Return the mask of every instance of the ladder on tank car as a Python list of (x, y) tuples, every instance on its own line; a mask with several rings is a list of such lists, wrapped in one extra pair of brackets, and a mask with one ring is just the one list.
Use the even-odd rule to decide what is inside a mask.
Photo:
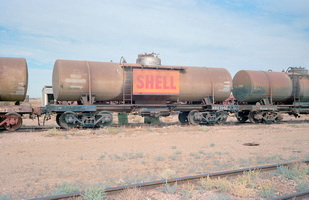
[(123, 80), (124, 80), (123, 87), (123, 104), (132, 104), (133, 102), (133, 69), (130, 67), (126, 67), (125, 69), (124, 67)]

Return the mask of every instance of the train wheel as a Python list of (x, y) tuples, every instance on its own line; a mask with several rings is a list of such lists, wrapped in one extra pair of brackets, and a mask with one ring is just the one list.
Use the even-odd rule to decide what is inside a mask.
[(190, 125), (199, 125), (199, 123), (200, 121), (196, 119), (196, 114), (200, 112), (196, 110), (191, 110), (193, 111), (190, 111), (187, 118)]
[(5, 122), (3, 126), (6, 130), (10, 131), (14, 131), (18, 129), (22, 126), (22, 120), (21, 116), (17, 113), (6, 113), (6, 117), (7, 116), (5, 120), (8, 122), (6, 124)]
[(61, 126), (59, 121), (61, 114), (57, 114), (56, 117), (56, 122), (58, 126)]
[(263, 118), (261, 113), (257, 111), (251, 111), (248, 116), (249, 120), (253, 123), (262, 123), (262, 120)]
[(278, 123), (282, 121), (283, 117), (279, 112), (278, 115), (275, 119), (274, 123)]
[(222, 124), (226, 122), (228, 117), (228, 113), (226, 112), (218, 112), (217, 115), (218, 115), (218, 119), (216, 123), (218, 124)]
[(103, 111), (99, 112), (96, 116), (96, 120), (100, 120), (100, 122), (99, 122), (94, 126), (101, 128), (106, 127), (111, 125), (113, 121), (113, 117), (112, 113), (106, 111)]
[(59, 119), (59, 123), (60, 127), (61, 127), (68, 130), (74, 128), (78, 127), (77, 126), (77, 123), (75, 123), (75, 113), (73, 112), (67, 111), (60, 115)]
[(247, 112), (237, 112), (236, 115), (237, 120), (241, 123), (244, 123), (249, 119), (248, 114)]
[(178, 118), (180, 122), (182, 125), (186, 125), (189, 124), (188, 120), (188, 116), (189, 112), (181, 112), (180, 114), (179, 112)]
[(269, 111), (271, 112), (266, 111), (262, 113), (263, 118), (263, 122), (269, 124), (273, 123), (277, 123), (281, 121), (282, 120), (282, 116), (277, 112), (275, 112)]

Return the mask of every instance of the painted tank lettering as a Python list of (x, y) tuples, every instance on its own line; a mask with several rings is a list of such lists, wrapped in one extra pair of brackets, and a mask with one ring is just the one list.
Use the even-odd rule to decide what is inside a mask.
[(137, 88), (141, 89), (142, 88), (144, 87), (143, 76), (142, 75), (138, 75), (137, 78)]
[(154, 77), (152, 76), (146, 75), (145, 78), (145, 88), (149, 89), (147, 88), (149, 88), (153, 89), (154, 87)]
[(66, 77), (65, 82), (70, 83), (86, 83), (86, 79), (79, 79), (67, 78)]
[(156, 81), (154, 82), (156, 82), (155, 87), (156, 85), (156, 89), (162, 89), (162, 85), (161, 87), (162, 83), (161, 77), (162, 79), (162, 77), (157, 75), (155, 78)]
[(151, 75), (138, 75), (137, 78), (137, 88), (140, 89), (144, 89), (142, 88), (149, 89), (176, 89), (176, 87), (174, 83), (174, 77), (172, 76), (163, 76), (155, 75), (157, 76)]
[(72, 74), (71, 73), (70, 78), (75, 79), (80, 79), (82, 76), (79, 74)]
[(220, 90), (218, 91), (223, 92), (230, 92), (230, 85), (224, 85), (224, 87)]
[(72, 90), (79, 90), (83, 88), (83, 86), (70, 86), (69, 89)]

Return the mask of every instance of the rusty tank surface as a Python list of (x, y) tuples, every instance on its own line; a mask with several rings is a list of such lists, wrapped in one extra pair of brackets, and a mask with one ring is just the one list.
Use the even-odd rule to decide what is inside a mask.
[(28, 84), (28, 72), (26, 60), (23, 58), (0, 57), (0, 101), (23, 101), (25, 98), (27, 90)]
[(284, 72), (257, 71), (249, 70), (242, 70), (237, 72), (233, 79), (233, 94), (235, 98), (239, 101), (243, 102), (254, 103), (258, 102), (263, 99), (269, 98), (271, 102), (287, 102), (290, 98), (292, 94), (293, 86), (292, 81), (288, 74)]
[(54, 98), (60, 101), (78, 101), (81, 99), (81, 95), (88, 94), (95, 95), (95, 100), (100, 101), (114, 101), (118, 100), (122, 98), (123, 74), (123, 69), (120, 64), (116, 63), (104, 62), (80, 61), (70, 60), (57, 60), (54, 65), (52, 80)]
[(290, 99), (289, 98), (289, 102), (298, 102), (296, 101), (303, 102), (308, 102), (309, 100), (309, 74), (308, 70), (302, 67), (290, 67), (287, 71), (292, 81), (293, 85), (293, 93)]
[[(232, 79), (230, 74), (226, 69), (220, 68), (195, 67), (156, 65), (146, 63), (149, 65), (140, 64), (101, 62), (84, 61), (62, 60), (56, 60), (53, 72), (53, 91), (55, 99), (59, 101), (79, 101), (82, 95), (91, 95), (95, 96), (95, 101), (124, 101), (129, 99), (132, 102), (145, 104), (154, 103), (162, 103), (168, 101), (201, 101), (205, 98), (211, 96), (213, 101), (224, 101), (230, 96), (232, 83)], [(143, 58), (148, 56), (142, 56), (138, 58)]]

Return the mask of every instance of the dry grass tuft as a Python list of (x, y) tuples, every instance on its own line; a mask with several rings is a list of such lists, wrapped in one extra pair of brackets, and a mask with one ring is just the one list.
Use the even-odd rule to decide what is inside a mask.
[(159, 177), (165, 180), (170, 179), (176, 177), (177, 173), (176, 175), (176, 171), (169, 169), (167, 169), (163, 171), (159, 174)]
[(200, 184), (207, 190), (215, 190), (217, 191), (226, 193), (231, 191), (232, 189), (232, 183), (228, 180), (226, 178), (222, 178), (222, 180), (220, 177), (215, 179), (211, 179), (209, 176), (205, 178), (203, 178), (200, 180)]
[(262, 180), (261, 182), (260, 180), (259, 187), (259, 193), (261, 196), (261, 197), (265, 198), (269, 198), (274, 196), (276, 191), (274, 186), (272, 182), (273, 181), (267, 180)]
[(232, 194), (237, 197), (246, 198), (247, 198), (255, 192), (254, 188), (257, 186), (257, 181), (259, 177), (260, 173), (260, 171), (256, 170), (257, 171), (251, 170), (253, 171), (244, 172), (244, 174), (240, 176), (237, 177), (233, 183), (232, 190)]
[(134, 123), (143, 123), (143, 117), (136, 115), (129, 115), (129, 121), (132, 121)]
[(195, 189), (195, 184), (189, 182), (186, 184), (182, 185), (182, 190), (181, 194), (183, 195), (181, 195), (183, 199), (187, 199), (192, 197)]
[(248, 188), (246, 184), (245, 183), (237, 182), (233, 184), (232, 189), (232, 194), (237, 197), (243, 198), (247, 198), (254, 193), (254, 189), (252, 188)]

